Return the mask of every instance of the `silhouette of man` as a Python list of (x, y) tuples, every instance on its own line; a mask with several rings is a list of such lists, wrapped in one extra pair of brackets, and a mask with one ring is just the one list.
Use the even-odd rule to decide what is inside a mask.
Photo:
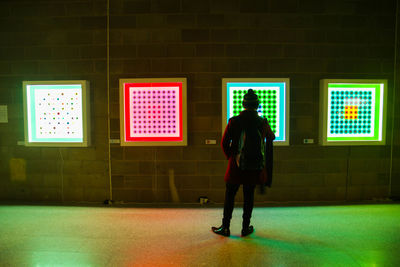
[[(244, 96), (242, 104), (245, 109), (237, 116), (230, 118), (225, 130), (221, 143), (224, 154), (229, 161), (225, 177), (226, 187), (224, 207), (222, 223), (221, 227), (212, 227), (212, 231), (216, 234), (224, 236), (230, 236), (230, 223), (234, 206), (234, 202), (235, 196), (240, 186), (243, 185), (243, 194), (244, 198), (242, 230), (240, 235), (245, 236), (250, 234), (254, 231), (254, 227), (250, 225), (250, 221), (254, 203), (254, 193), (256, 185), (260, 183), (262, 190), (264, 185), (271, 186), (272, 172), (272, 142), (275, 138), (267, 119), (260, 117), (257, 112), (259, 105), (258, 97), (251, 88)], [(265, 147), (265, 163), (263, 170), (243, 170), (238, 167), (237, 159), (239, 143), (242, 131), (244, 127), (257, 127), (262, 136), (262, 141), (266, 140)]]

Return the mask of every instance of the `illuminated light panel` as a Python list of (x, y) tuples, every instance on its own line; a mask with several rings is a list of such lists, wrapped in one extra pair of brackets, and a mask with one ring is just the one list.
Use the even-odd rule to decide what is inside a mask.
[(289, 145), (289, 119), (289, 79), (285, 78), (279, 78), (275, 79), (269, 78), (224, 78), (222, 81), (223, 112), (222, 130), (224, 130), (230, 117), (239, 115), (244, 109), (242, 106), (243, 97), (251, 87), (258, 96), (260, 103), (258, 110), (260, 116), (268, 119), (272, 131), (276, 134), (275, 145)]
[(25, 146), (56, 146), (60, 147), (69, 146), (89, 146), (89, 141), (88, 132), (90, 128), (88, 124), (89, 98), (89, 85), (87, 81), (23, 81), (24, 110), (25, 132)]
[(320, 130), (320, 143), (323, 145), (381, 145), (385, 144), (386, 112), (386, 96), (387, 80), (321, 80), (320, 122), (322, 126)]
[(121, 145), (126, 146), (170, 146), (187, 145), (186, 114), (186, 78), (177, 78), (175, 79), (124, 79), (120, 80), (121, 125)]

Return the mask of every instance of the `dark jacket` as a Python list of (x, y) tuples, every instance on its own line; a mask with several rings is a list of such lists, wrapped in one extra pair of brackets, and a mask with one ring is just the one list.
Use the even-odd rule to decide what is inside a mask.
[(267, 119), (264, 119), (260, 130), (266, 140), (266, 149), (265, 153), (266, 157), (266, 163), (264, 169), (261, 171), (251, 171), (247, 170), (245, 171), (238, 168), (235, 158), (237, 153), (241, 131), (244, 124), (257, 125), (258, 115), (257, 111), (248, 110), (244, 110), (237, 116), (230, 118), (225, 130), (221, 143), (224, 154), (229, 161), (225, 177), (225, 182), (236, 184), (263, 184), (270, 187), (272, 180), (273, 147), (272, 142), (275, 138), (275, 136), (271, 129)]

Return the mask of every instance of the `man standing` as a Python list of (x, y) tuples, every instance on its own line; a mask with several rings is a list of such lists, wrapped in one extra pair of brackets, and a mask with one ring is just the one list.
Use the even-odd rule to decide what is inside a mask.
[(225, 177), (226, 187), (224, 207), (222, 223), (221, 227), (212, 227), (212, 231), (217, 234), (225, 236), (230, 236), (230, 222), (234, 206), (234, 202), (235, 196), (240, 186), (243, 185), (243, 193), (244, 199), (242, 228), (241, 235), (246, 236), (252, 233), (255, 229), (250, 224), (254, 201), (254, 192), (257, 184), (270, 186), (272, 175), (272, 142), (275, 138), (267, 119), (260, 117), (257, 112), (259, 105), (258, 97), (251, 88), (245, 95), (242, 104), (245, 109), (237, 116), (230, 118), (222, 139), (222, 148), (225, 155), (229, 161)]

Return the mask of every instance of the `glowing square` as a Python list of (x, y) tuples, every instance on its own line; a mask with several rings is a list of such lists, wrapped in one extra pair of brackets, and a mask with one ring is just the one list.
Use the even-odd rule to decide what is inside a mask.
[(23, 83), (25, 134), (25, 146), (88, 146), (89, 142), (88, 133), (89, 129), (88, 120), (89, 102), (88, 91), (88, 81), (24, 81)]
[(289, 103), (289, 79), (285, 78), (279, 78), (275, 79), (267, 78), (224, 78), (222, 81), (222, 95), (223, 101), (222, 118), (222, 130), (224, 130), (230, 117), (239, 115), (244, 108), (242, 106), (243, 97), (251, 87), (258, 96), (260, 103), (258, 110), (259, 115), (268, 119), (272, 131), (276, 134), (275, 145), (289, 145)]
[(352, 120), (354, 119), (355, 121), (358, 117), (358, 106), (347, 106), (349, 105), (345, 106), (344, 115), (344, 117), (347, 121), (348, 119)]
[(385, 143), (386, 111), (386, 80), (321, 80), (320, 121), (321, 119), (320, 140), (321, 145), (380, 145)]
[(120, 80), (121, 134), (121, 145), (142, 146), (168, 146), (187, 145), (186, 112), (186, 79), (182, 78), (174, 79), (126, 79)]

